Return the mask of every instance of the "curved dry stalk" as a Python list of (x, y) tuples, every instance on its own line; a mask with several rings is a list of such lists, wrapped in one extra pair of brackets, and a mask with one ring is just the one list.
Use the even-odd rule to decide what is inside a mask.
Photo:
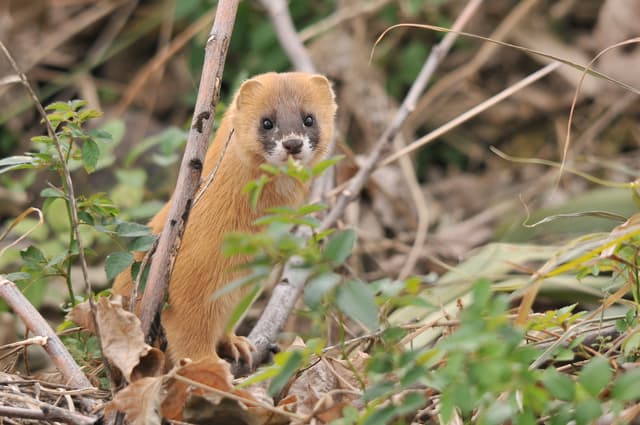
[(0, 258), (6, 250), (16, 245), (26, 238), (30, 234), (37, 228), (43, 224), (43, 215), (41, 210), (37, 208), (33, 207), (29, 207), (18, 216), (12, 222), (2, 234), (0, 234), (0, 241), (4, 239), (11, 230), (16, 226), (28, 215), (34, 212), (38, 215), (38, 222), (35, 224), (22, 235), (17, 239), (1, 249), (0, 252)]

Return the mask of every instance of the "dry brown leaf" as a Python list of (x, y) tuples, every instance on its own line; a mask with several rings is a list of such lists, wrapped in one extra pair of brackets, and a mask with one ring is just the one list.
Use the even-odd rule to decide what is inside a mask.
[(166, 397), (166, 392), (164, 389), (164, 385), (165, 376), (144, 378), (137, 381), (118, 392), (112, 401), (108, 403), (105, 409), (105, 416), (108, 416), (111, 411), (116, 410), (124, 413), (129, 424), (134, 425), (160, 425), (162, 421), (160, 414), (160, 406), (162, 402)]
[[(363, 351), (355, 350), (349, 356), (349, 363), (340, 359), (327, 358), (333, 368), (339, 377), (338, 387), (342, 389), (358, 389), (362, 386), (359, 379), (366, 379), (366, 373), (365, 368), (369, 355)], [(358, 376), (358, 377), (354, 374), (354, 369)]]
[(90, 306), (88, 300), (81, 303), (77, 304), (71, 309), (67, 315), (67, 319), (71, 321), (77, 325), (95, 334), (95, 329), (91, 314)]
[[(145, 343), (139, 320), (134, 314), (124, 309), (120, 297), (111, 298), (101, 297), (96, 301), (96, 318), (100, 326), (100, 335), (105, 356), (122, 374), (129, 383), (145, 377), (158, 376), (164, 371), (164, 354), (159, 350)], [(85, 302), (75, 306), (68, 314), (68, 319), (95, 334), (89, 303)]]
[[(232, 376), (229, 369), (229, 364), (222, 360), (204, 359), (196, 362), (192, 362), (183, 366), (176, 371), (177, 374), (211, 387), (227, 392), (233, 392), (232, 381)], [(162, 411), (164, 416), (169, 419), (178, 420), (183, 420), (183, 409), (190, 394), (204, 395), (205, 391), (203, 389), (190, 386), (182, 382), (173, 379), (168, 386), (168, 395), (165, 401), (162, 405)]]

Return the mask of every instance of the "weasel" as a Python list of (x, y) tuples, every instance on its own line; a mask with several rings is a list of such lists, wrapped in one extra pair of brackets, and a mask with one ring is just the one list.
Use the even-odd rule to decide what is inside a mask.
[[(212, 144), (208, 149), (202, 175), (207, 176), (213, 169), (232, 131), (230, 142), (213, 182), (191, 211), (169, 284), (168, 307), (162, 312), (161, 319), (167, 338), (169, 359), (175, 364), (179, 359), (187, 357), (196, 360), (207, 357), (218, 359), (218, 348), (222, 354), (230, 354), (236, 361), (240, 357), (250, 364), (252, 346), (248, 339), (225, 331), (227, 321), (246, 291), (238, 289), (212, 300), (212, 294), (239, 276), (236, 267), (248, 259), (237, 257), (226, 257), (220, 252), (224, 235), (230, 232), (249, 232), (257, 230), (253, 223), (268, 208), (278, 206), (298, 206), (303, 200), (306, 188), (287, 176), (280, 176), (265, 185), (256, 211), (251, 209), (249, 197), (241, 191), (247, 183), (261, 176), (260, 164), (266, 163), (278, 166), (286, 163), (290, 156), (303, 164), (312, 165), (326, 156), (333, 136), (336, 107), (335, 96), (330, 83), (324, 76), (299, 72), (261, 74), (246, 81), (242, 84), (225, 114)], [(129, 297), (132, 289), (130, 270), (126, 270), (115, 279), (113, 293)], [(148, 223), (154, 233), (160, 233), (166, 220), (169, 208), (169, 202)]]

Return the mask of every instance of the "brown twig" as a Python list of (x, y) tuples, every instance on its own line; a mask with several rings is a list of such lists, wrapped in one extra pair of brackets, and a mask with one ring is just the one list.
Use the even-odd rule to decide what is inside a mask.
[(216, 10), (216, 16), (205, 47), (205, 57), (201, 79), (191, 127), (169, 213), (158, 243), (158, 247), (151, 266), (146, 289), (143, 296), (141, 318), (143, 333), (148, 337), (151, 326), (165, 299), (172, 268), (188, 218), (195, 194), (199, 186), (205, 154), (212, 131), (216, 105), (219, 99), (224, 65), (238, 5), (238, 0), (220, 0)]
[(297, 34), (285, 0), (260, 0), (260, 4), (267, 10), (276, 29), (276, 33), (281, 45), (297, 70), (308, 72), (315, 72), (315, 68), (308, 52), (304, 47)]
[(39, 420), (46, 421), (55, 421), (73, 425), (87, 425), (94, 424), (98, 418), (86, 416), (53, 406), (48, 405), (46, 406), (42, 406), (38, 409), (32, 409), (13, 407), (0, 406), (0, 417), (8, 417)]
[(44, 347), (53, 362), (68, 381), (69, 385), (78, 388), (93, 387), (64, 346), (56, 334), (29, 301), (23, 295), (14, 283), (5, 278), (0, 275), (0, 295), (21, 319), (29, 330), (34, 334), (47, 337), (48, 340)]

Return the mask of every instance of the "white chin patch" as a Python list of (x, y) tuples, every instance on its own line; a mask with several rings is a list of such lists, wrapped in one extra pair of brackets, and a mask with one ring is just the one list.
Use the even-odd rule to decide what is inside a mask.
[[(275, 141), (275, 148), (265, 154), (265, 158), (268, 163), (278, 166), (287, 164), (290, 155), (294, 160), (298, 161), (304, 165), (308, 164), (312, 158), (313, 154), (313, 150), (308, 136), (294, 133), (291, 133)], [(299, 151), (293, 154), (284, 147), (284, 142), (290, 140), (302, 140), (302, 145)]]

